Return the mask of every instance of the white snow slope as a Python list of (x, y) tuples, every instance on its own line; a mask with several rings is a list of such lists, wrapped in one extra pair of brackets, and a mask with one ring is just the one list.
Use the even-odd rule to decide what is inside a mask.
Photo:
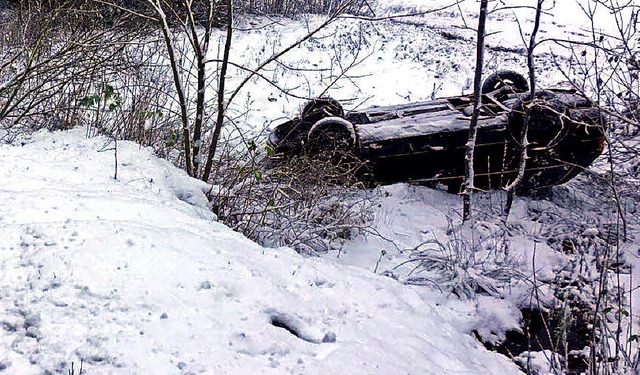
[[(128, 142), (118, 142), (118, 176), (114, 179), (114, 145), (103, 138), (85, 139), (83, 129), (60, 133), (38, 133), (23, 146), (0, 146), (0, 374), (68, 373), (73, 362), (76, 372), (82, 362), (84, 374), (166, 374), (179, 373), (234, 374), (282, 373), (310, 374), (518, 374), (517, 368), (503, 356), (486, 351), (480, 344), (413, 291), (391, 279), (323, 259), (302, 257), (288, 248), (265, 249), (216, 222), (213, 214), (207, 209), (203, 191), (208, 187), (154, 156), (151, 151)], [(271, 323), (288, 326), (295, 334)]]

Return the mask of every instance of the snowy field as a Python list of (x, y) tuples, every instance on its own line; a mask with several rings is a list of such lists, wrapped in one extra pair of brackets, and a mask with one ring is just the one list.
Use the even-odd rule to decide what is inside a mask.
[[(522, 372), (509, 358), (487, 350), (473, 335), (498, 343), (507, 329), (517, 329), (522, 318), (519, 309), (530, 303), (533, 279), (543, 302), (552, 300), (551, 282), (560, 276), (583, 272), (585, 281), (597, 278), (596, 267), (578, 271), (570, 257), (553, 249), (545, 239), (573, 235), (587, 243), (603, 230), (600, 224), (615, 221), (601, 183), (587, 174), (556, 190), (555, 200), (517, 199), (506, 226), (493, 219), (502, 202), (500, 194), (478, 195), (479, 219), (471, 228), (451, 230), (460, 219), (461, 198), (439, 191), (400, 183), (375, 190), (371, 226), (376, 232), (347, 241), (341, 249), (316, 257), (304, 257), (289, 248), (263, 248), (217, 222), (204, 196), (210, 187), (153, 155), (152, 151), (129, 142), (114, 143), (102, 137), (85, 138), (85, 128), (51, 134), (42, 132), (0, 150), (0, 374), (67, 374), (73, 365), (87, 374), (514, 374)], [(474, 26), (477, 1), (466, 1), (459, 7), (417, 17), (372, 22), (342, 19), (286, 56), (282, 64), (267, 69), (268, 78), (302, 98), (289, 97), (261, 79), (254, 79), (238, 96), (231, 108), (235, 120), (246, 133), (259, 134), (297, 113), (306, 98), (326, 94), (340, 100), (347, 109), (402, 103), (470, 92), (475, 52), (474, 33), (463, 24)], [(290, 20), (240, 19), (231, 58), (250, 67), (302, 36), (321, 16)], [(524, 46), (514, 20), (517, 16), (524, 30), (532, 29), (532, 11), (494, 13), (489, 23), (490, 36), (486, 72), (501, 69), (525, 70)], [(590, 38), (587, 23), (576, 1), (561, 0), (543, 20), (542, 37)], [(620, 280), (628, 291), (638, 286), (638, 185), (622, 202), (629, 215), (629, 241), (622, 243), (622, 255), (631, 272)], [(550, 61), (569, 57), (568, 52), (543, 43), (536, 72), (543, 87), (565, 79)], [(446, 5), (449, 1), (380, 0), (377, 15), (422, 11)], [(458, 265), (453, 269), (414, 270), (413, 251), (431, 247), (441, 266)], [(551, 373), (544, 353), (536, 353), (532, 365), (543, 374)], [(614, 24), (604, 13), (596, 27), (609, 31)], [(242, 71), (230, 71), (230, 88), (241, 80)], [(354, 66), (333, 86), (336, 77), (348, 64)], [(464, 295), (470, 289), (485, 291), (480, 295)], [(595, 172), (604, 173), (605, 161), (599, 162)], [(632, 296), (635, 309), (640, 305), (637, 293)], [(310, 69), (306, 71), (287, 69), (284, 65)], [(446, 244), (460, 243), (457, 253)]]

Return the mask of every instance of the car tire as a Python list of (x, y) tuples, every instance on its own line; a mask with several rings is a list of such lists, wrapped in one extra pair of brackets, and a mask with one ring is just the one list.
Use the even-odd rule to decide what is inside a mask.
[(356, 143), (356, 137), (355, 128), (352, 123), (340, 117), (333, 116), (324, 118), (316, 122), (309, 130), (307, 138), (307, 149), (313, 153), (317, 153), (341, 151), (347, 151), (352, 149)]
[[(544, 147), (549, 148), (553, 147), (564, 138), (569, 130), (569, 126), (565, 126), (565, 122), (572, 120), (567, 116), (568, 108), (556, 94), (546, 91), (541, 91), (535, 94), (536, 102), (529, 108), (528, 137), (528, 141), (537, 147)], [(518, 100), (509, 114), (509, 128), (514, 139), (520, 139), (522, 135), (522, 131), (525, 118), (525, 101)]]
[(509, 70), (502, 70), (494, 73), (485, 79), (482, 85), (481, 92), (485, 94), (498, 90), (504, 87), (510, 87), (515, 92), (525, 92), (529, 90), (529, 83), (525, 77), (517, 72)]
[(301, 120), (307, 123), (314, 124), (324, 118), (331, 117), (343, 117), (344, 113), (343, 109), (339, 102), (332, 98), (328, 97), (319, 97), (311, 100), (305, 104), (301, 113)]

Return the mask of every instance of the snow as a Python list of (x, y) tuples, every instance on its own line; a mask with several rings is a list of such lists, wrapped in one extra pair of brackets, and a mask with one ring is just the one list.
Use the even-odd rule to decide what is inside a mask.
[[(209, 187), (153, 155), (150, 150), (129, 142), (118, 142), (118, 177), (114, 180), (114, 144), (104, 137), (86, 139), (84, 129), (35, 135), (22, 146), (0, 146), (0, 200), (0, 224), (4, 230), (0, 244), (0, 365), (9, 374), (66, 373), (73, 362), (77, 370), (81, 362), (87, 374), (176, 373), (246, 374), (251, 373), (395, 373), (436, 374), (519, 373), (515, 365), (502, 356), (487, 351), (463, 328), (457, 326), (428, 300), (390, 278), (321, 258), (304, 258), (288, 248), (265, 249), (216, 222), (203, 193)], [(299, 337), (273, 323), (288, 325)]]

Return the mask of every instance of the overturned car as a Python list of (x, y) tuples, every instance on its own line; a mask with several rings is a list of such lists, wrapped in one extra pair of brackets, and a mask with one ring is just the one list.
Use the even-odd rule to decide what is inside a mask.
[[(374, 106), (367, 109), (345, 113), (338, 102), (330, 98), (315, 98), (305, 106), (299, 116), (276, 127), (267, 140), (273, 150), (272, 160), (276, 161), (300, 155), (316, 158), (330, 157), (336, 163), (356, 160), (361, 163), (357, 173), (363, 181), (375, 184), (389, 184), (402, 181), (445, 187), (452, 193), (459, 193), (463, 183), (465, 166), (464, 158), (473, 106), (473, 95), (467, 95), (385, 107)], [(521, 141), (526, 107), (529, 115), (527, 136), (528, 144), (525, 176), (519, 187), (520, 192), (530, 192), (567, 182), (589, 166), (603, 151), (605, 140), (603, 116), (593, 102), (573, 90), (551, 89), (536, 91), (534, 102), (527, 102), (528, 82), (516, 72), (502, 71), (492, 75), (484, 83), (474, 160), (475, 177), (474, 184), (477, 189), (487, 190), (503, 188), (516, 178), (522, 154)]]

